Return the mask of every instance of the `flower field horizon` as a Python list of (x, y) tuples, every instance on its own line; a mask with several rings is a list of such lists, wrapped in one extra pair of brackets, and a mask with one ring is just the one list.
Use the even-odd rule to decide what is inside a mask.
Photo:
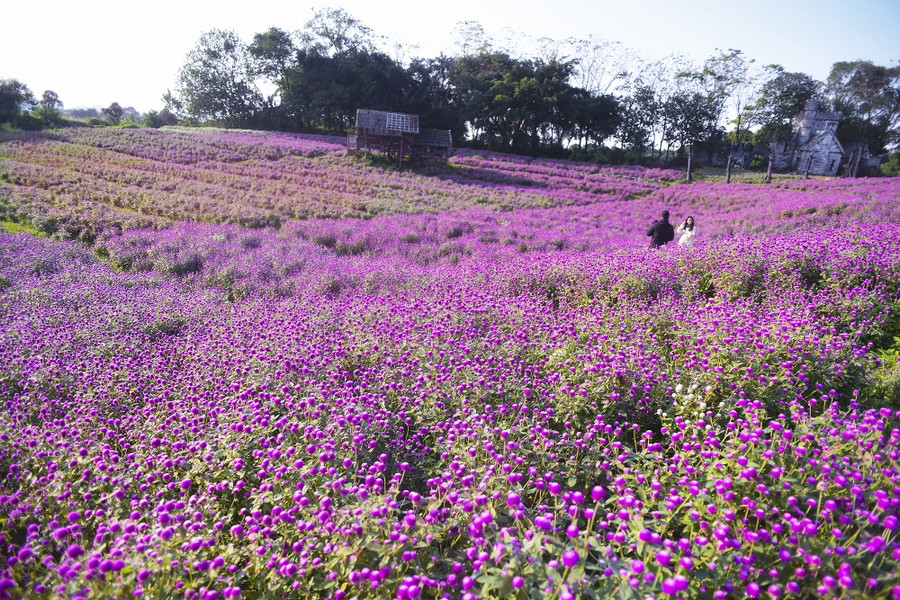
[[(0, 137), (0, 491), (0, 598), (451, 598), (891, 598), (900, 595), (900, 187), (898, 178), (779, 181), (772, 185), (679, 182), (677, 171), (545, 160), (461, 150), (445, 168), (393, 169), (347, 155), (339, 138), (239, 131), (69, 129)], [(694, 215), (699, 232), (695, 246), (647, 250), (646, 227), (666, 208), (676, 221)]]

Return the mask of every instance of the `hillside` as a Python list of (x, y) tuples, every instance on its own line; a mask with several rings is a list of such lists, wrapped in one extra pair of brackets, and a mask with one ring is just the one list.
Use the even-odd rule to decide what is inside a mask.
[[(301, 135), (141, 130), (67, 130), (0, 138), (0, 199), (6, 231), (0, 231), (0, 502), (0, 595), (36, 598), (166, 597), (174, 590), (188, 598), (575, 598), (890, 597), (899, 584), (900, 457), (900, 184), (897, 179), (785, 181), (772, 185), (677, 182), (678, 173), (464, 152), (445, 169), (396, 171), (347, 156), (338, 140)], [(698, 222), (698, 244), (647, 251), (646, 228), (663, 208)]]

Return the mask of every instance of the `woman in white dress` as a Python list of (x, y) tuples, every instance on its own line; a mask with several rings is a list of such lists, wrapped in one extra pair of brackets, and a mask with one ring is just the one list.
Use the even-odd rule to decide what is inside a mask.
[(697, 233), (697, 229), (692, 216), (688, 216), (683, 223), (682, 223), (677, 227), (676, 231), (680, 236), (678, 243), (679, 246), (683, 246), (690, 247), (693, 243)]

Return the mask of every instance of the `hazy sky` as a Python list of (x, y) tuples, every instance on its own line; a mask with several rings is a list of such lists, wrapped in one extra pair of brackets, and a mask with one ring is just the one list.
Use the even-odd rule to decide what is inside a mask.
[(450, 0), (439, 2), (424, 0), (346, 0), (304, 1), (160, 0), (133, 2), (126, 0), (45, 0), (34, 4), (12, 0), (0, 10), (4, 21), (0, 35), (0, 78), (15, 78), (26, 84), (38, 98), (47, 88), (56, 92), (67, 108), (108, 106), (112, 101), (144, 111), (163, 108), (162, 95), (175, 86), (178, 70), (203, 33), (214, 28), (234, 30), (245, 41), (273, 26), (292, 32), (304, 26), (316, 8), (340, 7), (390, 41), (416, 46), (411, 55), (425, 57), (454, 53), (452, 32), (460, 21), (478, 21), (493, 39), (501, 43), (513, 32), (521, 33), (523, 39), (546, 37), (557, 39), (592, 36), (621, 42), (650, 60), (680, 52), (700, 62), (720, 49), (736, 48), (761, 64), (776, 63), (822, 80), (836, 61), (862, 59), (893, 66), (900, 58), (900, 0), (689, 0)]

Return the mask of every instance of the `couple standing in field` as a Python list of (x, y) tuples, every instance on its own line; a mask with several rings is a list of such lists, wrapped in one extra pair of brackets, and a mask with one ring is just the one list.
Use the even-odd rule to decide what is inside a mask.
[(661, 219), (653, 222), (647, 232), (647, 236), (651, 237), (650, 248), (655, 249), (660, 247), (673, 240), (676, 232), (680, 234), (678, 245), (688, 247), (692, 245), (697, 234), (697, 230), (692, 216), (688, 216), (685, 221), (678, 225), (676, 230), (669, 221), (669, 212), (665, 209), (661, 214)]

